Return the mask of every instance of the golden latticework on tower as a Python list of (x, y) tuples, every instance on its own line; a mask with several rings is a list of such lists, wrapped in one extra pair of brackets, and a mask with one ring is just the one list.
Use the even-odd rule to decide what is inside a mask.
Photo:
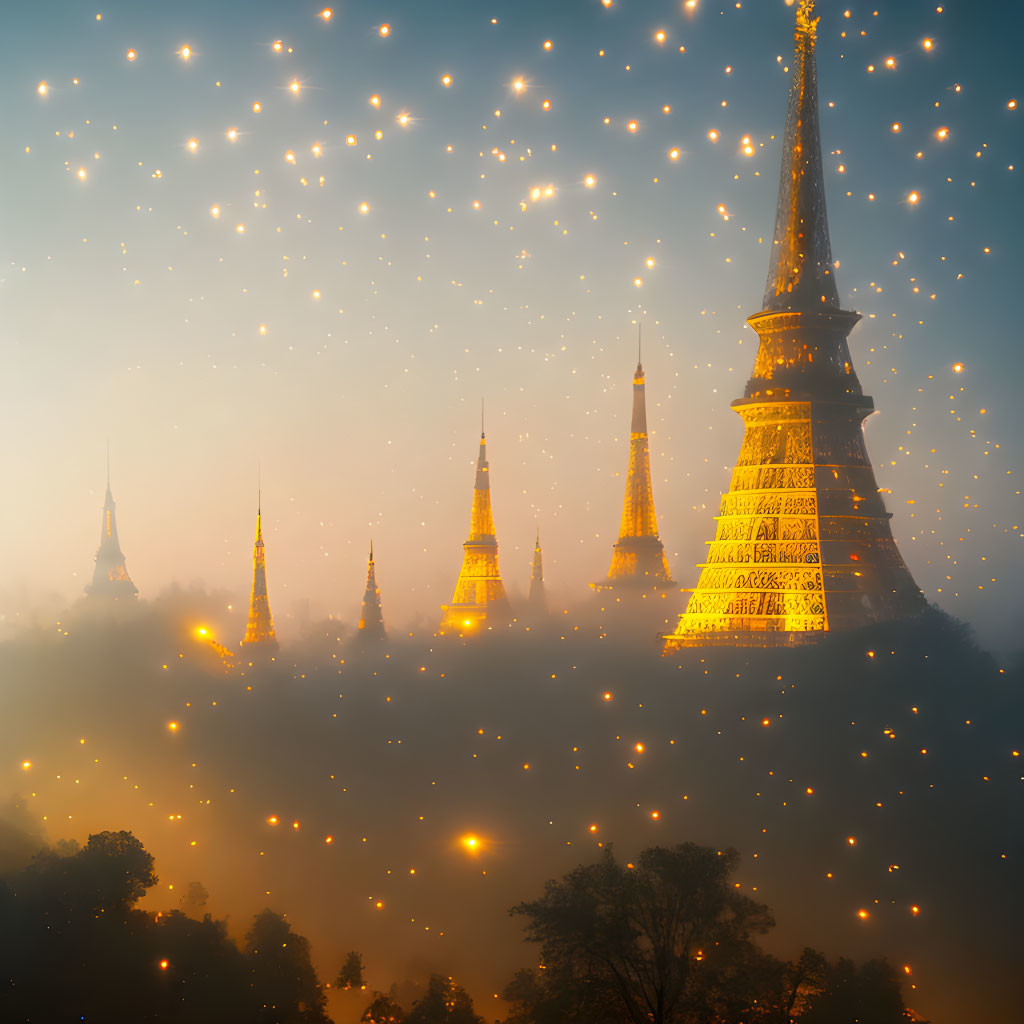
[(248, 621), (243, 645), (250, 646), (269, 651), (277, 649), (277, 645), (267, 591), (265, 551), (261, 528), (261, 509), (258, 509), (257, 524), (253, 555), (254, 571)]
[(511, 618), (509, 603), (499, 570), (497, 544), (491, 504), (485, 435), (481, 435), (472, 508), (469, 539), (464, 543), (464, 559), (451, 603), (442, 607), (442, 618), (439, 633), (464, 633), (476, 631), (488, 624), (506, 624)]
[(748, 318), (761, 343), (744, 396), (732, 403), (746, 428), (741, 450), (697, 584), (674, 633), (665, 638), (665, 650), (711, 644), (778, 644), (813, 639), (829, 632), (917, 614), (925, 603), (895, 544), (864, 443), (863, 422), (874, 408), (872, 399), (864, 395), (851, 362), (847, 336), (861, 316), (840, 308), (828, 236), (818, 123), (813, 0), (801, 0), (797, 9), (795, 71), (788, 109), (776, 227), (763, 311)]
[(674, 586), (658, 531), (652, 488), (645, 394), (645, 379), (643, 367), (639, 360), (634, 374), (629, 458), (619, 539), (614, 546), (608, 577), (590, 585), (593, 590), (616, 589), (664, 589)]
[(358, 638), (367, 641), (381, 641), (386, 640), (387, 636), (383, 621), (380, 591), (376, 581), (373, 546), (371, 541), (368, 563), (366, 588), (363, 599), (360, 618), (358, 624)]

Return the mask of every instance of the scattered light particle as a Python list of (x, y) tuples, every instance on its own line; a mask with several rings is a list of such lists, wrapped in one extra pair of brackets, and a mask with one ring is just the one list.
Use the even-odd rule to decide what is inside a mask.
[(707, 137), (712, 143), (716, 143), (719, 139), (719, 132), (715, 129), (710, 129), (707, 133)]
[(913, 191), (907, 195), (907, 201), (911, 204), (915, 204), (919, 202), (920, 197), (919, 192)]
[(452, 84), (452, 76), (449, 74), (444, 74), (441, 78), (441, 84), (445, 87), (450, 87)]
[(378, 30), (381, 37), (386, 37), (390, 35), (391, 31), (391, 26), (385, 23), (380, 25)]
[(128, 49), (126, 53), (126, 59), (130, 62), (134, 62), (137, 58), (137, 51), (134, 49)]
[(321, 19), (326, 22), (332, 19), (334, 11), (330, 8), (325, 8), (321, 10), (320, 15)]
[(868, 911), (864, 909), (860, 909), (857, 913), (858, 918), (862, 920), (868, 919), (870, 915)]
[(47, 96), (49, 89), (47, 81), (41, 81), (37, 87), (37, 91), (40, 96)]
[(289, 89), (293, 94), (298, 95), (301, 90), (301, 83), (297, 80), (293, 80), (289, 85)]
[(192, 54), (192, 48), (187, 44), (180, 49), (179, 54), (182, 60), (187, 61), (191, 58)]
[(678, 161), (681, 155), (681, 151), (677, 148), (673, 148), (668, 151), (668, 158), (672, 161)]
[(593, 188), (596, 184), (596, 178), (593, 174), (589, 174), (584, 177), (583, 181), (584, 185), (588, 188)]

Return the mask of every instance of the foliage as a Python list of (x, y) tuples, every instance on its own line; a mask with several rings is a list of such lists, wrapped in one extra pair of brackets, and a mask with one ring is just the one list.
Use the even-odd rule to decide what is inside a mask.
[(404, 1019), (404, 1024), (484, 1024), (483, 1018), (475, 1013), (472, 1000), (466, 991), (451, 979), (435, 973), (430, 976), (426, 994), (414, 1004), (412, 1010)]
[(352, 951), (347, 956), (339, 972), (335, 985), (339, 990), (347, 990), (365, 987), (363, 974), (364, 966), (360, 954), (356, 951)]

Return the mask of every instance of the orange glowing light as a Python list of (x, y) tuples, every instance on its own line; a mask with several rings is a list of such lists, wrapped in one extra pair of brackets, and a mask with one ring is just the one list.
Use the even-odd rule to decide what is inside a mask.
[(712, 129), (707, 132), (707, 137), (712, 143), (716, 143), (719, 139), (719, 133), (716, 129)]
[(321, 10), (320, 15), (321, 19), (326, 22), (332, 19), (334, 11), (330, 8), (325, 8)]
[(452, 83), (452, 76), (449, 74), (444, 74), (441, 78), (441, 84), (445, 87), (450, 87)]
[(899, 133), (902, 129), (902, 125), (898, 122), (894, 122), (891, 126), (891, 131), (894, 133)]
[(159, 968), (165, 972), (169, 967), (169, 962), (166, 958), (159, 961)]
[(680, 160), (681, 153), (680, 149), (676, 148), (673, 148), (668, 151), (668, 157), (672, 162)]
[(935, 134), (936, 138), (943, 141), (948, 138), (949, 134), (949, 128), (945, 126), (938, 128)]
[(634, 748), (637, 753), (643, 753), (645, 749), (645, 745), (641, 742), (636, 743)]
[(553, 46), (552, 40), (545, 40), (543, 44), (543, 49), (546, 51), (550, 51)]
[(47, 81), (41, 81), (37, 87), (37, 91), (40, 96), (47, 96), (49, 88)]
[(744, 136), (741, 141), (741, 150), (744, 155), (750, 157), (756, 152), (750, 136)]
[(295, 95), (299, 94), (301, 90), (301, 83), (297, 80), (293, 80), (288, 87), (291, 92)]
[(199, 146), (199, 141), (194, 137), (189, 139), (186, 145), (189, 151), (193, 153), (197, 153)]
[(271, 47), (274, 53), (278, 53), (282, 52), (283, 48), (283, 41), (279, 39), (272, 42)]
[(897, 65), (896, 59), (890, 56), (886, 58), (885, 62), (885, 66), (891, 69), (895, 69)]
[(920, 201), (920, 196), (917, 191), (913, 191), (908, 194), (907, 199), (908, 203), (912, 204), (916, 204)]
[(26, 771), (32, 769), (32, 762), (27, 760), (22, 762), (21, 768)]
[(868, 911), (864, 909), (860, 909), (857, 913), (858, 918), (862, 920), (868, 919), (870, 915)]
[(653, 257), (649, 257), (645, 260), (645, 264), (649, 269), (654, 267), (656, 262)]
[(252, 112), (259, 114), (262, 110), (262, 104), (257, 101), (252, 104)]
[(592, 833), (596, 833), (598, 830), (598, 825), (596, 824), (590, 824), (588, 830)]
[(518, 94), (522, 93), (526, 87), (526, 83), (521, 77), (512, 81), (512, 90)]
[(583, 181), (584, 185), (588, 188), (593, 188), (596, 184), (596, 178), (593, 174), (589, 174), (584, 177)]
[(333, 836), (329, 835), (327, 835), (324, 839), (324, 843), (328, 845), (332, 844), (333, 842)]
[(857, 842), (856, 838), (852, 836), (847, 837), (847, 842), (850, 847), (855, 846)]
[(926, 38), (922, 40), (922, 46), (926, 51), (930, 51), (934, 45), (934, 41), (930, 38)]
[(279, 818), (275, 815), (271, 815), (266, 819), (267, 823), (272, 826), (277, 826), (279, 823)]
[(654, 41), (659, 45), (664, 45), (667, 37), (665, 30), (659, 29), (654, 34)]
[(461, 837), (459, 841), (462, 846), (469, 852), (478, 852), (482, 847), (482, 840), (474, 834), (468, 834)]
[(640, 277), (635, 277), (633, 283), (636, 288), (639, 288), (643, 286), (643, 279)]
[(638, 122), (634, 120), (630, 120), (632, 121), (627, 122), (626, 129), (631, 133), (636, 133), (639, 127)]
[(128, 49), (126, 53), (126, 59), (130, 62), (134, 62), (137, 58), (137, 51), (134, 49)]
[(406, 112), (400, 112), (395, 119), (400, 126), (407, 127), (411, 120), (410, 115)]
[(954, 373), (959, 373), (963, 372), (964, 366), (963, 362), (958, 362), (952, 365), (952, 369)]
[(603, 699), (606, 701), (611, 701), (613, 698), (613, 694), (610, 692), (605, 692), (603, 695)]
[(187, 61), (191, 58), (192, 54), (192, 48), (187, 44), (180, 49), (179, 54), (182, 60)]
[(370, 207), (369, 203), (363, 202), (359, 204), (358, 210), (362, 214), (368, 214)]
[(768, 718), (764, 718), (763, 720), (762, 718), (761, 725), (764, 727), (769, 727), (770, 725), (770, 721)]
[(371, 106), (376, 107), (380, 107), (381, 103), (381, 97), (376, 94), (370, 96), (368, 101)]
[(239, 133), (237, 127), (232, 127), (227, 130), (225, 134), (227, 139), (232, 142), (237, 141)]
[(168, 731), (174, 732), (179, 729), (179, 723), (176, 721), (170, 721), (167, 725)]
[(299, 830), (301, 826), (299, 821), (293, 821), (292, 824), (292, 828), (297, 831)]
[(381, 37), (386, 37), (390, 35), (391, 30), (391, 26), (385, 23), (380, 25), (379, 29), (379, 33)]
[(910, 911), (913, 916), (916, 916), (920, 914), (920, 907), (916, 905), (911, 905)]
[(650, 817), (654, 820), (660, 819), (660, 812), (656, 810), (652, 810), (650, 813)]

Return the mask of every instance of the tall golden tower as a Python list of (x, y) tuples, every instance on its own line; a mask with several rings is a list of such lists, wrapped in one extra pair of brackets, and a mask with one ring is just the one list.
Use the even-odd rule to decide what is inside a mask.
[(615, 589), (632, 590), (666, 589), (673, 586), (662, 542), (659, 538), (652, 489), (645, 395), (645, 377), (639, 350), (638, 363), (634, 374), (629, 459), (619, 539), (613, 547), (613, 553), (607, 579), (589, 584), (593, 590)]
[(86, 592), (90, 597), (108, 600), (131, 600), (137, 598), (138, 590), (127, 573), (124, 556), (120, 548), (116, 520), (116, 508), (110, 485), (109, 454), (108, 454), (106, 495), (104, 504), (100, 543), (95, 559), (95, 565), (92, 583), (86, 587)]
[(451, 603), (442, 607), (442, 618), (439, 633), (464, 633), (474, 631), (490, 623), (501, 624), (511, 620), (511, 611), (498, 566), (497, 544), (491, 504), (485, 434), (482, 429), (481, 434), (469, 535), (464, 545), (464, 560)]
[(375, 575), (375, 566), (372, 541), (371, 541), (368, 561), (367, 580), (358, 627), (357, 637), (362, 640), (373, 641), (381, 641), (387, 638), (383, 620), (380, 594)]
[(270, 651), (276, 650), (277, 645), (267, 591), (265, 552), (261, 529), (261, 499), (258, 504), (257, 526), (253, 554), (254, 571), (249, 614), (245, 636), (242, 642), (244, 646), (253, 646), (259, 649)]
[(528, 607), (531, 613), (536, 616), (546, 615), (547, 608), (543, 569), (542, 553), (539, 538), (539, 530), (538, 528), (532, 560), (529, 592), (528, 597)]
[(744, 396), (731, 403), (746, 426), (743, 443), (698, 582), (674, 633), (665, 638), (665, 654), (679, 647), (713, 644), (766, 645), (813, 640), (824, 633), (917, 614), (925, 603), (893, 540), (889, 521), (865, 447), (862, 422), (874, 410), (873, 401), (863, 393), (850, 359), (847, 336), (861, 315), (840, 309), (828, 234), (818, 121), (813, 0), (800, 0), (796, 12), (794, 75), (788, 106), (775, 234), (763, 310), (747, 318), (761, 342)]

